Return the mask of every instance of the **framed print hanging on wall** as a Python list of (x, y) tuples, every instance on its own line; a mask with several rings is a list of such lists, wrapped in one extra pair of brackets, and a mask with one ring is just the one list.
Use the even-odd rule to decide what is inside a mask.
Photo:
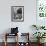
[(14, 22), (23, 22), (24, 20), (24, 6), (11, 6), (11, 21)]

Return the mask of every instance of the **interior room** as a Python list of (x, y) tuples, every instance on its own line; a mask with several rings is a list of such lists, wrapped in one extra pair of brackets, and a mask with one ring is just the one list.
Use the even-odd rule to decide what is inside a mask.
[(46, 46), (46, 0), (0, 0), (0, 46)]

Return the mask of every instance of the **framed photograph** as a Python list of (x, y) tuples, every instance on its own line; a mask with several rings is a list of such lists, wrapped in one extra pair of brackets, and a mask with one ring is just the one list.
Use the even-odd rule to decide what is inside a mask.
[(23, 22), (24, 20), (24, 6), (11, 6), (11, 21), (14, 22)]

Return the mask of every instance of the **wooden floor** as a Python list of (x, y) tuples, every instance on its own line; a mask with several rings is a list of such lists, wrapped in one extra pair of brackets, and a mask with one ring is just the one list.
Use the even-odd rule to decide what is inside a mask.
[[(15, 46), (15, 41), (14, 43), (10, 42), (10, 44), (9, 42), (7, 46)], [(30, 42), (30, 46), (37, 46), (37, 43), (32, 42), (31, 44)], [(3, 41), (2, 44), (0, 41), (0, 46), (4, 46), (4, 45)], [(46, 46), (46, 44), (45, 42), (44, 45), (41, 46)], [(24, 46), (25, 46), (25, 45), (24, 44)]]

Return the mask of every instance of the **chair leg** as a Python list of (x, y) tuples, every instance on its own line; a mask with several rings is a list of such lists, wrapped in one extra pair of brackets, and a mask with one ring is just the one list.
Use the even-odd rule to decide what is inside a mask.
[(5, 35), (5, 40), (4, 43), (5, 41), (5, 46), (7, 46), (7, 32)]
[(6, 41), (4, 42), (5, 46), (7, 46), (7, 42)]

